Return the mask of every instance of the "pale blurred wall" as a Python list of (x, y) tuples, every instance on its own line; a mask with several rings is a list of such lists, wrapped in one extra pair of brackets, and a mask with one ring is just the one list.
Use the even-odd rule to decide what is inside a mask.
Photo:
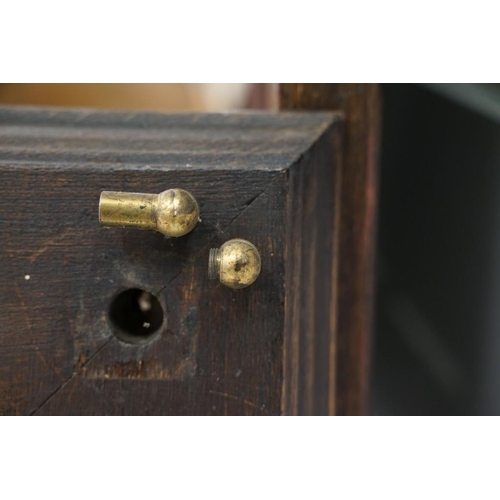
[(265, 108), (274, 107), (273, 97), (275, 92), (271, 84), (227, 84), (210, 84), (0, 84), (0, 104), (77, 107), (163, 111), (221, 111), (248, 108)]

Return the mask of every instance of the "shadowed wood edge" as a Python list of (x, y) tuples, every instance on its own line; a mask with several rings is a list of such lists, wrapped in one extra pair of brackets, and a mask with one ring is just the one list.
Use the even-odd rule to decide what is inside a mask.
[(381, 92), (379, 84), (313, 84), (291, 83), (279, 85), (280, 108), (285, 110), (337, 110), (345, 113), (344, 158), (342, 169), (340, 236), (339, 298), (337, 324), (337, 334), (335, 415), (360, 415), (368, 413), (368, 399), (371, 341), (373, 326), (374, 264), (377, 208), (379, 140), (381, 117)]

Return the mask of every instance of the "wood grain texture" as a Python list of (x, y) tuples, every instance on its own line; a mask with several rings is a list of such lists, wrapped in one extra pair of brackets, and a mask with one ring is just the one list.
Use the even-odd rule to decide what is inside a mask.
[(335, 411), (335, 394), (336, 319), (338, 275), (339, 198), (338, 193), (341, 168), (341, 135), (338, 128), (332, 128), (321, 137), (314, 148), (307, 152), (290, 170), (290, 179), (288, 205), (290, 226), (288, 233), (286, 291), (287, 301), (285, 331), (284, 376), (283, 407), (286, 415), (333, 415)]
[[(294, 240), (302, 224), (318, 232), (324, 230), (310, 218), (310, 211), (321, 210), (324, 202), (297, 198), (302, 182), (313, 182), (308, 170), (334, 167), (341, 123), (339, 115), (332, 113), (250, 113), (222, 115), (175, 115), (116, 113), (94, 111), (0, 108), (0, 260), (0, 284), (4, 305), (0, 315), (0, 414), (123, 415), (271, 415), (327, 411), (324, 405), (300, 407), (285, 403), (284, 390), (294, 386), (285, 381), (291, 369), (284, 367), (284, 354), (298, 334), (304, 343), (309, 323), (290, 324), (294, 304), (309, 312), (305, 264), (294, 271), (288, 263), (297, 258), (299, 247)], [(167, 239), (159, 233), (98, 226), (97, 210), (99, 195), (103, 189), (157, 193), (169, 187), (181, 187), (194, 193), (200, 205), (202, 221), (191, 234), (179, 239)], [(166, 314), (159, 336), (147, 344), (126, 344), (114, 337), (108, 316), (109, 301), (120, 291), (135, 287), (154, 293)], [(261, 250), (262, 274), (251, 287), (234, 291), (207, 279), (208, 250), (235, 236), (249, 239)], [(329, 343), (333, 332), (329, 329), (322, 334), (319, 348)], [(334, 226), (323, 250), (331, 252), (334, 239)], [(324, 326), (327, 314), (316, 311), (318, 325)], [(328, 221), (335, 205), (327, 202)], [(329, 259), (324, 269), (333, 276)], [(333, 173), (323, 179), (331, 185)], [(324, 272), (318, 264), (314, 273)], [(330, 291), (326, 300), (335, 300)]]
[(338, 311), (336, 349), (336, 378), (335, 415), (358, 415), (367, 413), (370, 351), (373, 322), (374, 266), (377, 181), (378, 176), (377, 167), (380, 121), (380, 87), (374, 84), (280, 84), (280, 108), (286, 110), (339, 110), (345, 115), (345, 127), (341, 189), (340, 188), (341, 210), (339, 249)]

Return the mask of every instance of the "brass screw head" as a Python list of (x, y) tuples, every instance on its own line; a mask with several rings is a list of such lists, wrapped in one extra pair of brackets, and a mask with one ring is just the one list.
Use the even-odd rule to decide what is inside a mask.
[(101, 193), (99, 208), (99, 221), (101, 225), (106, 226), (131, 227), (155, 230), (160, 232), (168, 237), (180, 237), (192, 231), (199, 220), (200, 213), (198, 203), (192, 194), (185, 190), (176, 188), (167, 190), (159, 194), (133, 193), (105, 191)]
[(260, 273), (261, 267), (261, 262), (260, 255), (256, 247), (249, 241), (242, 239), (233, 239), (226, 242), (218, 249), (214, 248), (210, 250), (209, 257), (209, 270), (208, 268), (209, 279), (213, 280), (219, 278), (220, 282), (226, 286), (235, 289), (239, 289), (244, 288), (250, 285), (256, 280)]
[(192, 194), (182, 189), (170, 189), (159, 194), (158, 197), (156, 215), (157, 213), (157, 230), (165, 235), (173, 237), (180, 237), (192, 231), (199, 220), (199, 207), (196, 200)]

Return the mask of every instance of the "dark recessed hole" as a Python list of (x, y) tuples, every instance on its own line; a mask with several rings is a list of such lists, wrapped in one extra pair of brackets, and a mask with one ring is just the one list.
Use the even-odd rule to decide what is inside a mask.
[(123, 291), (114, 297), (111, 302), (109, 309), (109, 319), (112, 330), (116, 337), (124, 342), (136, 344), (148, 342), (157, 336), (164, 320), (164, 315), (162, 306), (156, 297), (150, 293), (140, 289), (135, 288)]

